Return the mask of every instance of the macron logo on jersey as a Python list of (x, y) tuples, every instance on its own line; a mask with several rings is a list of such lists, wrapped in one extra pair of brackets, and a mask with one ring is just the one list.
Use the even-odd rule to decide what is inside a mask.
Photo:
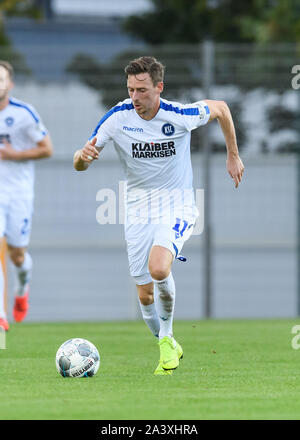
[(168, 157), (176, 154), (175, 144), (172, 140), (168, 142), (158, 143), (148, 143), (142, 144), (144, 143), (132, 143), (132, 158), (147, 158)]
[(132, 127), (123, 126), (123, 130), (127, 131), (138, 132), (143, 132), (143, 129), (142, 128), (138, 128)]

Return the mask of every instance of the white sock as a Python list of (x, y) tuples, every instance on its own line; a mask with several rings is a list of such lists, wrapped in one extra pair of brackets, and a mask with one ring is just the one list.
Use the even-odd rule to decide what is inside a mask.
[(6, 320), (6, 315), (4, 307), (4, 277), (3, 270), (1, 262), (0, 263), (0, 318), (5, 318)]
[(161, 339), (166, 336), (173, 337), (173, 321), (175, 301), (175, 285), (173, 277), (171, 271), (169, 276), (162, 280), (153, 280), (154, 284), (154, 299), (157, 312), (159, 319), (160, 326), (159, 339)]
[(17, 277), (17, 282), (16, 295), (18, 296), (22, 296), (26, 293), (29, 283), (31, 279), (32, 267), (32, 260), (30, 255), (26, 252), (24, 257), (24, 261), (22, 265), (23, 266), (17, 267), (19, 266), (14, 266), (16, 271)]
[(148, 305), (144, 305), (139, 301), (139, 302), (143, 318), (145, 322), (154, 336), (158, 338), (159, 334), (160, 326), (159, 321), (154, 303)]

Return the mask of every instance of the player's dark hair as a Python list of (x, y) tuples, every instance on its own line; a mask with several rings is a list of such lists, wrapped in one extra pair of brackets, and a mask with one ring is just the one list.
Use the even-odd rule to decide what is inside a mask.
[(13, 80), (14, 72), (14, 70), (12, 66), (9, 62), (2, 60), (0, 60), (0, 66), (4, 67), (8, 72), (11, 80)]
[(154, 86), (156, 86), (158, 82), (162, 82), (164, 77), (164, 71), (165, 67), (158, 61), (153, 57), (148, 56), (144, 56), (133, 60), (126, 66), (125, 70), (126, 78), (130, 75), (137, 75), (143, 73), (148, 73), (152, 81)]

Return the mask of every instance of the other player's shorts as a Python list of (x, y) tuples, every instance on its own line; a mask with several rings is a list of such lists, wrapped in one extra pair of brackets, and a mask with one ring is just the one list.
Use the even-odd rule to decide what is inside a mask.
[(161, 246), (170, 250), (174, 258), (184, 261), (187, 259), (180, 254), (184, 243), (191, 237), (194, 228), (195, 220), (190, 222), (178, 219), (173, 225), (157, 224), (125, 224), (125, 237), (127, 244), (127, 248), (130, 274), (134, 278), (137, 285), (143, 285), (152, 282), (152, 278), (149, 272), (148, 266), (148, 262), (150, 251), (153, 245)]
[(4, 200), (0, 199), (0, 238), (5, 236), (8, 244), (14, 247), (27, 247), (29, 243), (31, 230), (33, 207), (33, 199), (25, 199), (21, 198), (10, 199)]

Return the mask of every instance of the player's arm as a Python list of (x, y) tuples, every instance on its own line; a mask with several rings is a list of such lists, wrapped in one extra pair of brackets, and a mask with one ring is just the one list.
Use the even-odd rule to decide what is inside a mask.
[(45, 135), (43, 139), (36, 143), (36, 147), (27, 150), (19, 151), (13, 148), (11, 144), (5, 140), (3, 142), (5, 146), (4, 148), (0, 150), (0, 158), (3, 160), (12, 160), (16, 161), (31, 160), (46, 158), (50, 157), (53, 153), (53, 149), (51, 139), (49, 135)]
[(209, 122), (216, 118), (221, 128), (224, 135), (226, 144), (227, 152), (227, 171), (234, 180), (236, 189), (241, 181), (244, 170), (244, 166), (239, 156), (238, 148), (236, 138), (235, 128), (229, 107), (224, 101), (210, 100), (205, 100), (209, 108), (210, 112), (210, 117)]
[(100, 148), (95, 147), (96, 141), (97, 143), (97, 138), (95, 137), (90, 141), (88, 141), (82, 149), (76, 151), (73, 158), (73, 164), (74, 168), (78, 171), (82, 171), (86, 170), (93, 161), (98, 159), (99, 157), (99, 152)]
[(99, 122), (96, 128), (91, 136), (82, 149), (77, 150), (74, 154), (73, 159), (73, 165), (76, 171), (83, 171), (87, 169), (94, 160), (98, 160), (99, 154), (108, 141), (112, 140), (114, 134), (116, 130), (116, 120), (115, 116), (116, 114), (114, 111), (110, 110)]

